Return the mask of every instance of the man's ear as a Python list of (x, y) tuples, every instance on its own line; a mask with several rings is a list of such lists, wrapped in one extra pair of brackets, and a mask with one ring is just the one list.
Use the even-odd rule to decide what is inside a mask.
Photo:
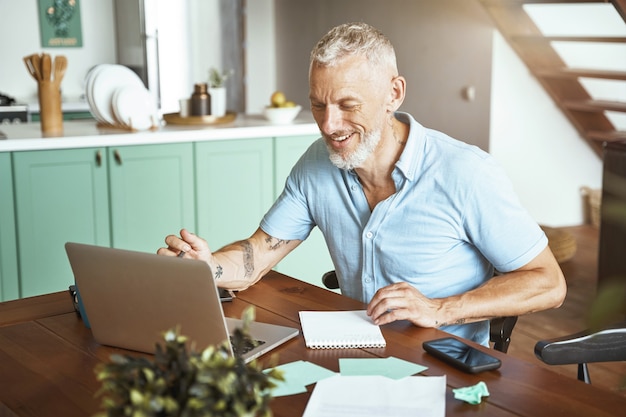
[(392, 113), (396, 111), (400, 107), (404, 100), (406, 91), (406, 81), (404, 77), (400, 76), (396, 76), (392, 79), (391, 90), (391, 95), (387, 110)]

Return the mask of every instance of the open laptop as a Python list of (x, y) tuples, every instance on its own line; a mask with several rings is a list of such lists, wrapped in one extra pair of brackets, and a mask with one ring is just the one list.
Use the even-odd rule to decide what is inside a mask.
[[(228, 339), (235, 328), (241, 326), (241, 319), (225, 318), (218, 292), (211, 269), (205, 262), (111, 248), (68, 242), (65, 247), (74, 275), (77, 288), (95, 340), (101, 344), (154, 354), (156, 343), (163, 343), (163, 333), (178, 326), (181, 334), (187, 336), (197, 350), (202, 350), (209, 345), (217, 345)], [(294, 337), (299, 333), (299, 329), (258, 322), (250, 323), (251, 338), (263, 343), (242, 355), (246, 361), (252, 360)]]

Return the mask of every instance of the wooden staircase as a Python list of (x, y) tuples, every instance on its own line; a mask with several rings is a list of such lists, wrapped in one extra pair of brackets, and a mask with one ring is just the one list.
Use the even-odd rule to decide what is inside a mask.
[(603, 142), (610, 141), (626, 140), (626, 131), (617, 129), (604, 112), (626, 112), (626, 97), (621, 101), (595, 100), (580, 82), (581, 78), (611, 79), (626, 83), (626, 71), (614, 71), (583, 68), (569, 68), (552, 46), (550, 42), (583, 42), (626, 43), (626, 37), (544, 36), (523, 7), (526, 4), (538, 4), (611, 3), (626, 23), (626, 0), (478, 0), (488, 12), (503, 36), (558, 106), (596, 153), (601, 157)]

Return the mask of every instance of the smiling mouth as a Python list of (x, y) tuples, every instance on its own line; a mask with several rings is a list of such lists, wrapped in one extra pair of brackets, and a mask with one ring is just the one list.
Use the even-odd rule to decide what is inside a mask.
[(340, 135), (334, 135), (336, 134), (326, 136), (327, 141), (329, 144), (331, 146), (338, 149), (343, 147), (347, 145), (350, 141), (349, 140), (357, 133), (353, 132), (348, 134)]
[(342, 142), (346, 140), (352, 136), (352, 133), (346, 135), (331, 137), (330, 139), (333, 141), (338, 142)]

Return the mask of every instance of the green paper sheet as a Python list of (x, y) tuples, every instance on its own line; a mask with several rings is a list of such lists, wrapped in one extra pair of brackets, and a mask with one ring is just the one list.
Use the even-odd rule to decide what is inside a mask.
[(340, 374), (346, 376), (358, 376), (375, 375), (384, 376), (393, 379), (400, 379), (422, 372), (428, 368), (418, 364), (393, 357), (385, 358), (340, 358), (339, 361)]
[(328, 377), (336, 375), (336, 373), (318, 365), (305, 361), (301, 360), (277, 366), (275, 369), (281, 370), (286, 381), (277, 381), (277, 387), (272, 390), (272, 396), (276, 397), (296, 394), (306, 392), (306, 386)]

